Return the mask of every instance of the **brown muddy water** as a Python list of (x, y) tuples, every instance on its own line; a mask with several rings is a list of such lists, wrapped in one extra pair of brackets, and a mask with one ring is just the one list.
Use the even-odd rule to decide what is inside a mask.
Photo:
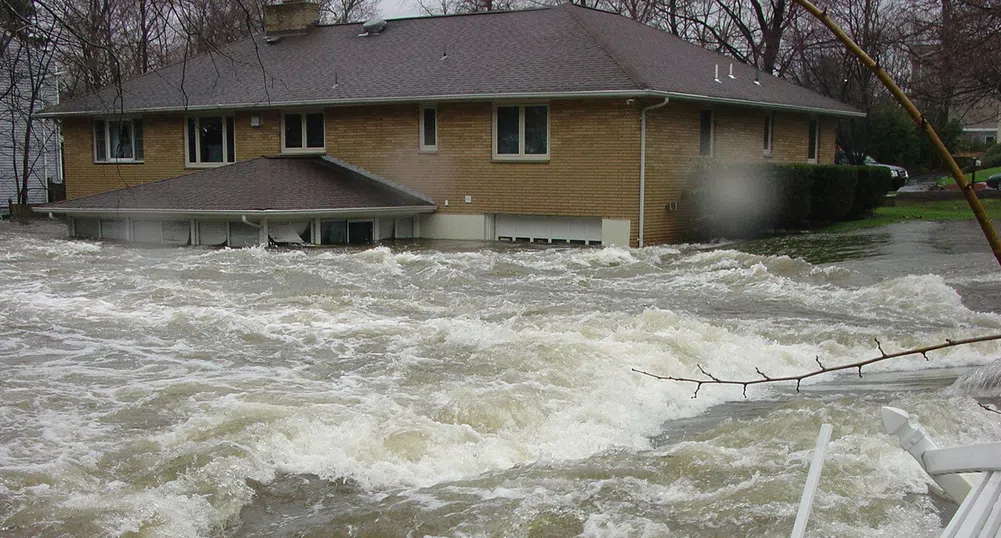
[(421, 537), (789, 536), (820, 423), (833, 423), (834, 433), (809, 529), (809, 536), (938, 536), (944, 504), (929, 494), (929, 479), (880, 427), (878, 409), (887, 403), (911, 411), (941, 445), (1001, 440), (1001, 417), (985, 412), (974, 398), (997, 398), (999, 368), (985, 369), (983, 382), (951, 386), (957, 376), (1001, 356), (998, 342), (955, 348), (874, 366), (863, 379), (847, 376), (813, 380), (798, 394), (788, 386), (739, 388), (705, 387), (694, 400), (692, 387), (635, 375), (633, 367), (667, 375), (694, 375), (699, 364), (719, 376), (755, 378), (755, 367), (773, 376), (809, 371), (816, 355), (830, 365), (876, 356), (874, 337), (889, 351), (1001, 332), (1001, 274), (974, 224), (909, 223), (845, 236), (809, 235), (739, 244), (590, 249), (423, 242), (362, 249), (268, 250), (155, 249), (71, 240), (53, 222), (23, 226), (2, 222), (0, 240), (0, 534), (7, 536), (310, 536)]

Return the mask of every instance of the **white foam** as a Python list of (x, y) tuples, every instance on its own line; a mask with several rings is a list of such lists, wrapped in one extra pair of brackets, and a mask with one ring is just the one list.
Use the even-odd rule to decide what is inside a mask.
[[(387, 248), (276, 252), (262, 249), (139, 249), (53, 239), (4, 248), (17, 258), (18, 271), (0, 268), (0, 362), (5, 368), (4, 392), (0, 393), (0, 437), (0, 472), (8, 496), (54, 507), (53, 518), (89, 517), (111, 535), (132, 532), (193, 536), (219, 533), (251, 498), (246, 478), (268, 482), (279, 473), (314, 474), (330, 479), (347, 479), (368, 493), (402, 491), (431, 512), (453, 501), (425, 488), (538, 466), (564, 470), (615, 454), (647, 454), (666, 422), (699, 414), (719, 403), (743, 398), (741, 388), (704, 386), (693, 400), (693, 385), (658, 381), (631, 371), (633, 367), (664, 375), (699, 376), (698, 365), (720, 377), (755, 378), (755, 367), (773, 376), (802, 373), (819, 354), (828, 365), (873, 356), (876, 335), (888, 351), (1001, 328), (1001, 316), (968, 310), (947, 279), (929, 274), (869, 282), (843, 268), (813, 266), (795, 258), (751, 255), (731, 250), (704, 250), (702, 246), (449, 252)], [(839, 437), (839, 463), (865, 470), (873, 458), (888, 469), (883, 486), (859, 493), (874, 498), (918, 491), (928, 483), (898, 454), (867, 433)], [(680, 480), (670, 486), (613, 476), (605, 486), (635, 488), (636, 502), (714, 502), (763, 485), (768, 472), (756, 478), (710, 490)], [(778, 465), (803, 466), (807, 449), (788, 452), (755, 443), (749, 452), (700, 439), (692, 444), (724, 466), (774, 471)], [(663, 534), (672, 526), (608, 502), (605, 509), (581, 516), (587, 536)], [(547, 485), (500, 484), (470, 488), (464, 492), (485, 502), (517, 501), (538, 509), (550, 495)], [(918, 359), (906, 368), (973, 364), (1001, 354), (997, 343), (934, 352), (931, 364)], [(965, 438), (948, 425), (932, 423), (946, 438), (990, 439), (995, 430), (970, 426)], [(589, 490), (565, 502), (575, 503), (598, 493)], [(47, 273), (56, 257), (60, 274)], [(751, 389), (751, 401), (769, 392)], [(973, 411), (964, 399), (955, 407)]]

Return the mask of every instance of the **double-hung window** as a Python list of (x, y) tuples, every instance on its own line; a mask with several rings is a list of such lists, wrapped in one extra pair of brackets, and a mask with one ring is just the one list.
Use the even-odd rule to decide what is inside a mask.
[(432, 106), (421, 106), (420, 129), (420, 151), (425, 152), (433, 152), (437, 151), (437, 116), (436, 107)]
[(819, 141), (820, 134), (819, 129), (819, 122), (815, 119), (811, 119), (809, 122), (808, 145), (808, 162), (815, 164), (818, 162)]
[(494, 159), (545, 160), (549, 159), (549, 124), (548, 105), (497, 105), (494, 114)]
[(143, 133), (141, 119), (96, 119), (94, 123), (94, 162), (122, 163), (143, 162)]
[(186, 135), (186, 162), (188, 166), (212, 166), (235, 162), (234, 134), (234, 120), (232, 116), (207, 116), (205, 117), (191, 117), (187, 118)]
[(325, 149), (324, 116), (323, 112), (311, 112), (307, 113), (283, 113), (282, 152), (321, 152)]

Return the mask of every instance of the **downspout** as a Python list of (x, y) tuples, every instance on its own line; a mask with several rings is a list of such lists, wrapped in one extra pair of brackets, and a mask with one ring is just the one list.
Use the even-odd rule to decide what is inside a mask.
[(259, 230), (258, 240), (258, 244), (266, 247), (269, 246), (269, 240), (266, 217), (261, 218), (260, 224), (255, 224), (249, 221), (246, 215), (241, 215), (241, 219), (244, 224), (251, 226)]
[(646, 107), (641, 110), (641, 149), (640, 172), (639, 199), (638, 247), (644, 247), (645, 196), (645, 187), (646, 147), (646, 115), (647, 111), (663, 107), (669, 103), (669, 98), (665, 97), (663, 102)]

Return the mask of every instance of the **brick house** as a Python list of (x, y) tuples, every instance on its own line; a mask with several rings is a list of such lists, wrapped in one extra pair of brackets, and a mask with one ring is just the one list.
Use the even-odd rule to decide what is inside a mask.
[[(680, 200), (692, 167), (709, 158), (735, 162), (832, 163), (837, 119), (861, 114), (850, 107), (615, 14), (565, 4), (545, 9), (376, 21), (368, 24), (316, 25), (317, 5), (297, 0), (267, 7), (266, 33), (49, 109), (46, 116), (60, 119), (65, 142), (67, 201), (46, 208), (69, 216), (73, 235), (204, 244), (198, 229), (211, 227), (215, 243), (240, 244), (267, 240), (275, 222), (312, 243), (346, 242), (352, 236), (375, 240), (405, 237), (640, 245), (681, 241), (686, 231)], [(350, 196), (315, 204), (297, 178), (320, 166), (337, 182), (353, 176), (361, 185), (379, 184), (386, 199), (355, 207)], [(237, 176), (246, 161), (254, 161), (255, 185), (287, 199), (280, 208), (263, 196), (234, 207), (225, 178)], [(265, 155), (299, 172), (267, 181)], [(187, 188), (207, 190), (178, 197), (181, 179)], [(389, 200), (410, 200), (403, 205), (378, 205)], [(232, 188), (252, 188), (234, 180)]]

